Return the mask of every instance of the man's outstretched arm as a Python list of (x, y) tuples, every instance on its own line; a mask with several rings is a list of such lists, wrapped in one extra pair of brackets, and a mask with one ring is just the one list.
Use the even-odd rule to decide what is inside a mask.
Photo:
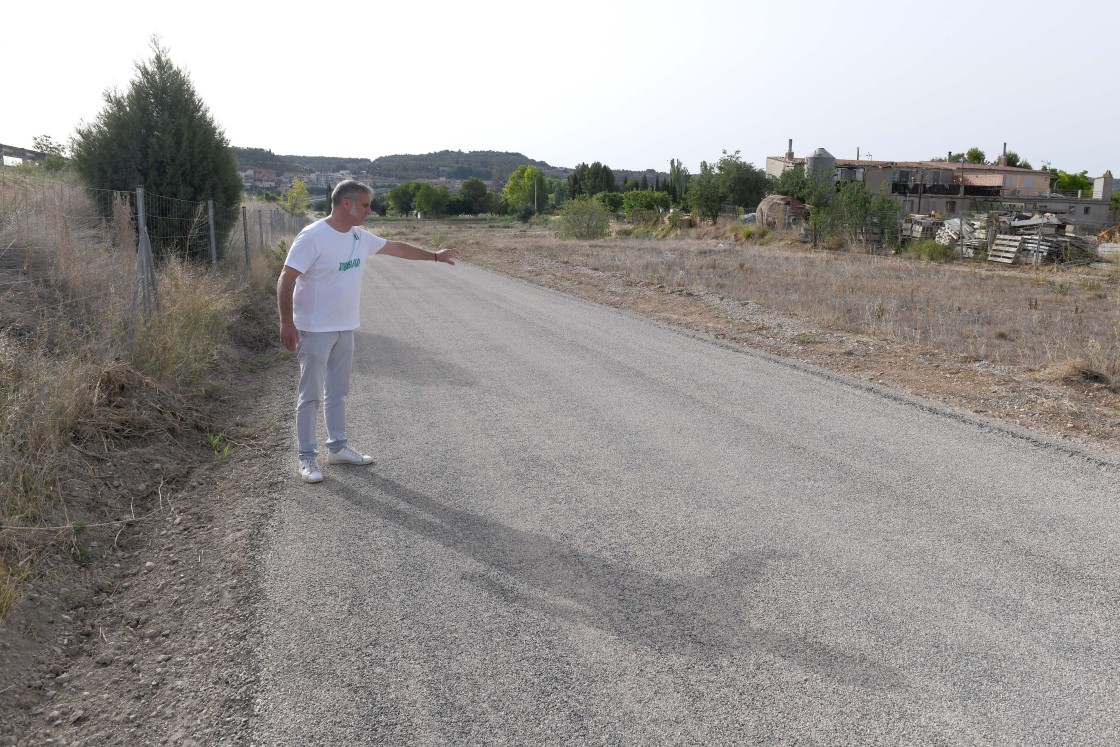
[(449, 248), (434, 252), (414, 246), (405, 242), (389, 241), (378, 253), (410, 260), (421, 260), (443, 262), (454, 265), (454, 257), (458, 255), (458, 249)]

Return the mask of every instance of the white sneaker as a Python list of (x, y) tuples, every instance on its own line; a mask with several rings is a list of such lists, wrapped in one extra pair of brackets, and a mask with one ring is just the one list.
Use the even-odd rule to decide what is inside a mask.
[(336, 451), (329, 451), (328, 456), (328, 464), (340, 464), (363, 465), (371, 464), (374, 460), (372, 456), (358, 453), (347, 447)]
[(299, 462), (299, 473), (303, 481), (309, 483), (317, 483), (323, 481), (323, 476), (315, 458), (309, 459), (301, 459)]

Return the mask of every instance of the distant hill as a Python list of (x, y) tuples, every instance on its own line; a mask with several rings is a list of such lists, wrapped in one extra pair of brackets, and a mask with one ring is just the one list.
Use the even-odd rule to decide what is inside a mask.
[[(266, 149), (233, 147), (239, 170), (266, 169), (280, 173), (333, 172), (367, 173), (374, 178), (402, 181), (444, 179), (461, 180), (473, 177), (490, 183), (504, 184), (510, 174), (522, 165), (537, 166), (546, 177), (565, 180), (574, 168), (553, 166), (545, 162), (531, 159), (520, 153), (488, 151), (473, 151), (467, 152), (446, 150), (427, 154), (408, 154), (385, 156), (374, 159), (313, 156), (277, 155)], [(652, 185), (657, 172), (652, 169), (645, 171), (612, 170), (619, 185), (631, 178), (640, 179), (644, 173)]]
[(348, 171), (352, 173), (368, 172), (372, 162), (369, 158), (278, 155), (269, 150), (258, 148), (245, 148), (234, 146), (233, 150), (238, 169), (242, 171), (252, 169), (265, 169), (281, 173), (330, 172)]
[(520, 153), (485, 151), (474, 151), (468, 152), (444, 150), (439, 152), (419, 155), (411, 154), (384, 156), (374, 159), (371, 174), (376, 177), (387, 177), (404, 180), (445, 178), (460, 180), (474, 177), (487, 182), (505, 182), (509, 175), (521, 165), (537, 166), (546, 176), (553, 178), (566, 178), (571, 169), (554, 167), (545, 162), (531, 159)]

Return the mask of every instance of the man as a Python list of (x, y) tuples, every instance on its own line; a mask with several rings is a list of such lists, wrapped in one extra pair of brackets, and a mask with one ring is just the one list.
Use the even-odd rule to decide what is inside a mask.
[(316, 431), (319, 405), (322, 401), (327, 434), (328, 464), (362, 465), (372, 463), (373, 458), (348, 447), (345, 423), (345, 398), (349, 390), (355, 329), (359, 326), (359, 308), (362, 274), (368, 256), (382, 254), (405, 259), (452, 263), (458, 251), (450, 248), (434, 253), (402, 242), (389, 241), (360, 228), (371, 211), (372, 188), (348, 179), (338, 184), (332, 194), (331, 215), (304, 228), (293, 242), (276, 286), (281, 340), (286, 349), (296, 354), (300, 369), (296, 414), (296, 425), (299, 455), (299, 474), (305, 482), (316, 483), (324, 479), (317, 461)]

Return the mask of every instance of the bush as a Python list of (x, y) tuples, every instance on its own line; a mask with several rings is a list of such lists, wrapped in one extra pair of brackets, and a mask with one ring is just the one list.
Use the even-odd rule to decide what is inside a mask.
[(622, 195), (621, 210), (626, 213), (627, 218), (635, 222), (648, 222), (650, 214), (658, 217), (662, 211), (667, 211), (670, 207), (670, 199), (667, 193), (647, 189), (627, 192)]
[(562, 238), (585, 240), (601, 239), (610, 235), (610, 212), (597, 200), (583, 197), (570, 200), (564, 203), (559, 212), (557, 234)]
[(940, 262), (948, 262), (958, 258), (958, 251), (956, 247), (943, 245), (931, 239), (921, 239), (907, 244), (900, 253), (904, 256), (925, 261)]
[(616, 213), (622, 211), (623, 201), (623, 194), (615, 192), (600, 192), (593, 197), (610, 213)]
[(740, 223), (731, 227), (729, 231), (731, 237), (737, 241), (750, 241), (761, 244), (769, 239), (770, 234), (770, 230), (764, 226), (757, 224), (744, 224)]
[(522, 223), (529, 223), (537, 212), (535, 210), (531, 204), (520, 204), (513, 210), (513, 214), (518, 221)]

